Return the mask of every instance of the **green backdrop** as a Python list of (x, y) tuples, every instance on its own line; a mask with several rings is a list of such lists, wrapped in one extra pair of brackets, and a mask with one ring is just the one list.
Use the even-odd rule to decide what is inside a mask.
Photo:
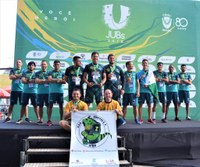
[[(200, 119), (198, 99), (199, 99), (199, 83), (199, 76), (198, 72), (200, 68), (198, 64), (200, 54), (200, 50), (198, 46), (200, 46), (200, 35), (199, 31), (200, 25), (200, 2), (189, 0), (94, 0), (18, 0), (16, 37), (15, 60), (19, 58), (23, 60), (25, 69), (27, 63), (32, 60), (36, 62), (38, 70), (39, 69), (41, 60), (44, 59), (49, 62), (49, 69), (51, 69), (55, 59), (59, 59), (62, 64), (62, 70), (71, 65), (73, 56), (78, 55), (82, 57), (83, 66), (90, 62), (90, 55), (92, 51), (98, 51), (100, 54), (100, 62), (107, 65), (107, 54), (114, 53), (119, 66), (125, 71), (125, 62), (129, 60), (133, 61), (137, 72), (141, 69), (141, 62), (143, 58), (147, 58), (150, 62), (150, 69), (155, 70), (157, 61), (163, 61), (165, 70), (167, 70), (169, 65), (173, 63), (178, 73), (182, 63), (187, 64), (187, 71), (192, 75), (193, 81), (190, 92), (191, 100), (190, 106), (191, 110), (191, 117), (194, 119)], [(183, 104), (180, 109), (180, 117), (185, 118), (185, 108)], [(173, 108), (171, 108), (169, 117), (174, 118)], [(128, 118), (132, 119), (132, 113), (130, 108)], [(53, 117), (58, 119), (58, 113), (56, 110)], [(162, 109), (158, 108), (158, 115), (160, 115)], [(67, 91), (65, 91), (65, 100), (67, 100)], [(15, 112), (14, 116), (18, 117), (18, 113)], [(67, 90), (67, 83), (64, 88)], [(29, 115), (33, 115), (32, 110)], [(143, 116), (146, 117), (146, 111)]]

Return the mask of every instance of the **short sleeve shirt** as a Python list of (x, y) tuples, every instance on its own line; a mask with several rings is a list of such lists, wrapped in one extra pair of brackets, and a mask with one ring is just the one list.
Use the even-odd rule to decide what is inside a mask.
[[(35, 83), (26, 83), (28, 84), (24, 84), (23, 91), (23, 93), (37, 93), (37, 84)], [(25, 78), (29, 80), (35, 80), (35, 71), (31, 71), (27, 70), (28, 71), (24, 71), (22, 75), (22, 78)]]
[[(49, 92), (49, 84), (38, 84), (38, 92), (36, 93), (41, 94), (48, 94)], [(45, 79), (46, 81), (48, 78), (48, 71), (39, 71), (37, 72), (36, 73), (36, 78), (40, 79), (41, 80)]]

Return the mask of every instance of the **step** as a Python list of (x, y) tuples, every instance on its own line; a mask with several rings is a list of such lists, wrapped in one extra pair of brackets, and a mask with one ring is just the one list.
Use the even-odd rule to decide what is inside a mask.
[(29, 136), (27, 139), (30, 141), (39, 140), (70, 140), (70, 136)]
[(29, 155), (32, 154), (30, 155), (38, 154), (36, 155), (41, 154), (65, 154), (70, 152), (70, 149), (60, 148), (29, 148), (26, 153)]
[[(58, 154), (69, 153), (70, 151), (70, 149), (62, 148), (29, 148), (26, 152), (28, 155), (33, 154), (31, 155), (36, 154)], [(127, 149), (123, 147), (118, 147), (118, 151), (120, 152), (124, 152), (128, 150)]]
[[(63, 166), (67, 167), (70, 165), (66, 162), (45, 162), (43, 163), (27, 163), (23, 166), (26, 167), (65, 167)], [(124, 166), (129, 165), (131, 164), (126, 160), (120, 160), (119, 163), (120, 161), (120, 166)]]

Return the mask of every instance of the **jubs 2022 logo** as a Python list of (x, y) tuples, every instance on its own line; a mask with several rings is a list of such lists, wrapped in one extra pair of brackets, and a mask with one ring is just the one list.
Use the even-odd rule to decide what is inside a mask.
[(86, 117), (84, 117), (77, 122), (76, 127), (75, 134), (76, 132), (76, 137), (80, 144), (85, 146), (88, 147), (94, 148), (98, 147), (102, 145), (106, 142), (108, 138), (112, 138), (112, 134), (110, 133), (108, 124), (107, 123), (103, 118), (96, 115), (90, 115)]

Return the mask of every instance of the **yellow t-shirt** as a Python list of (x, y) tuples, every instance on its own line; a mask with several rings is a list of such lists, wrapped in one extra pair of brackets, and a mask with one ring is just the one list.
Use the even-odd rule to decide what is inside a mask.
[(76, 108), (76, 109), (80, 111), (84, 111), (88, 110), (88, 105), (84, 102), (80, 100), (77, 104), (76, 103), (75, 105), (73, 101), (68, 102), (64, 108), (64, 112), (71, 112), (71, 111), (75, 106)]
[(122, 113), (122, 109), (118, 102), (115, 100), (113, 100), (109, 103), (108, 103), (104, 101), (100, 102), (97, 107), (97, 110), (112, 110), (112, 111), (117, 109), (117, 110), (121, 112), (119, 113)]

